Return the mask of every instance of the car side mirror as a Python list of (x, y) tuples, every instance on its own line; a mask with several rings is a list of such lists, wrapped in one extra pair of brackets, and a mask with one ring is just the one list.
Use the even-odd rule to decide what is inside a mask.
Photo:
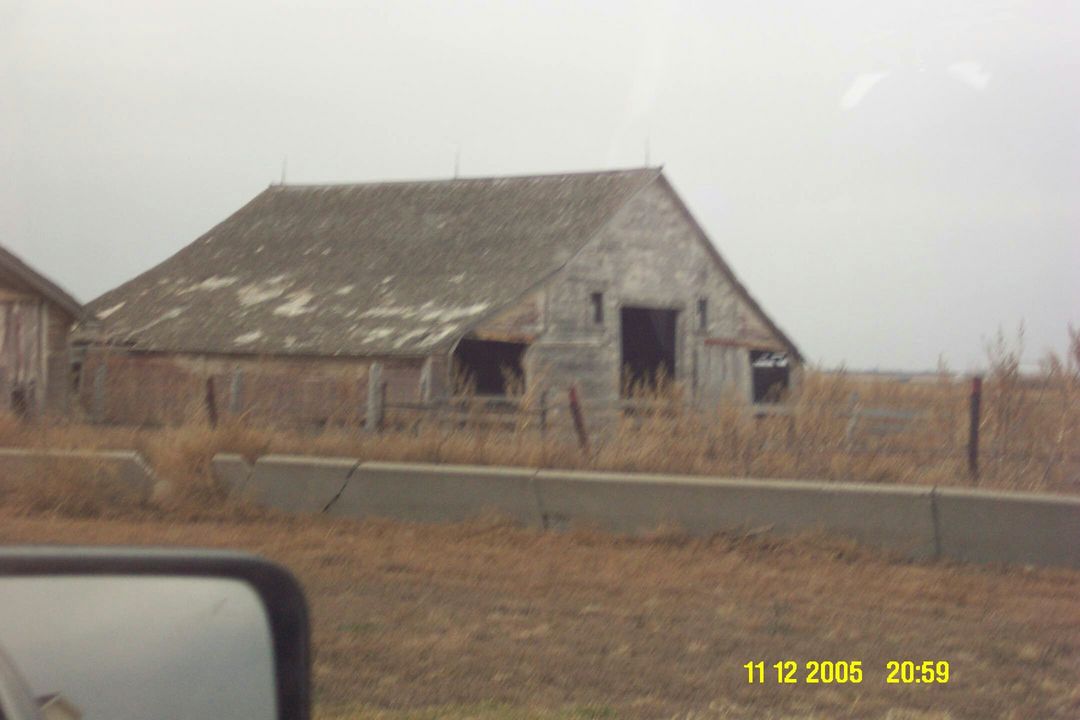
[(310, 640), (307, 604), (297, 580), (283, 567), (254, 556), (229, 552), (193, 550), (32, 547), (0, 549), (0, 717), (4, 720), (143, 720), (154, 716), (182, 720), (308, 720), (310, 713)]

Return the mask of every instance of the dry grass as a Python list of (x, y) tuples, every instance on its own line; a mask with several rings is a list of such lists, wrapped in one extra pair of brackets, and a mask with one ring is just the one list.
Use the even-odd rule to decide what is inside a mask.
[[(894, 562), (886, 556), (814, 537), (784, 540), (730, 536), (696, 540), (667, 535), (653, 540), (617, 538), (584, 531), (561, 534), (534, 532), (491, 522), (442, 527), (338, 520), (323, 517), (191, 522), (138, 518), (74, 520), (56, 516), (16, 517), (0, 506), (0, 543), (163, 544), (238, 548), (262, 554), (286, 565), (300, 578), (312, 606), (316, 716), (331, 719), (415, 720), (443, 717), (465, 720), (625, 718), (842, 720), (846, 718), (907, 720), (1070, 719), (1080, 717), (1076, 670), (1080, 663), (1080, 572)], [(747, 685), (743, 663), (756, 660), (863, 660), (866, 675), (862, 685)], [(945, 659), (952, 665), (950, 684), (918, 687), (885, 684), (884, 665), (891, 659)]]

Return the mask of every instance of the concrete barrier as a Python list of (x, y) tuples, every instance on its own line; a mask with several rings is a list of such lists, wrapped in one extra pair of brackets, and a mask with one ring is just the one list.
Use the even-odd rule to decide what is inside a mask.
[(918, 558), (932, 557), (935, 547), (929, 488), (864, 485), (794, 481), (730, 480), (673, 476), (579, 472), (539, 471), (535, 480), (540, 505), (549, 527), (564, 528), (575, 523), (592, 524), (617, 533), (641, 533), (663, 526), (675, 526), (693, 535), (706, 535), (721, 531), (741, 531), (760, 529), (781, 533), (821, 529)]
[(167, 483), (158, 480), (152, 469), (138, 453), (133, 451), (118, 451), (56, 450), (29, 448), (0, 448), (0, 482), (32, 482), (34, 478), (59, 473), (89, 482), (113, 482), (139, 500), (147, 500), (168, 490)]
[(228, 492), (230, 496), (241, 494), (245, 486), (252, 476), (253, 468), (244, 457), (238, 454), (223, 453), (213, 456), (211, 463), (211, 470), (214, 477)]
[(950, 489), (939, 489), (936, 494), (937, 531), (942, 555), (962, 561), (1011, 563), (1062, 566), (1080, 568), (1080, 498), (1072, 497)]
[[(1019, 563), (1080, 568), (1080, 498), (931, 488), (771, 480), (742, 480), (656, 475), (558, 471), (513, 468), (360, 462), (352, 459), (281, 456), (262, 457), (250, 471), (240, 456), (218, 455), (214, 460), (214, 473), (253, 501), (286, 511), (321, 512), (348, 517), (381, 517), (420, 522), (460, 522), (493, 512), (529, 527), (564, 529), (578, 522), (629, 535), (669, 526), (700, 536), (722, 531), (763, 531), (789, 533), (818, 529), (920, 559), (939, 555), (965, 561)], [(141, 479), (130, 481), (142, 488), (153, 487), (152, 475), (135, 453), (114, 453), (129, 462), (133, 456)], [(0, 451), (0, 474), (15, 457), (5, 460), (11, 451)], [(59, 453), (40, 452), (51, 458)]]
[(285, 511), (317, 513), (323, 511), (340, 494), (359, 464), (357, 460), (345, 458), (324, 458), (278, 455), (268, 455), (257, 460), (250, 478), (243, 488), (241, 496), (259, 504)]
[(542, 523), (532, 483), (536, 471), (530, 469), (370, 462), (362, 464), (350, 481), (339, 499), (330, 506), (329, 514), (356, 517), (382, 517), (421, 522), (461, 522), (489, 513), (498, 514), (528, 527), (541, 527)]

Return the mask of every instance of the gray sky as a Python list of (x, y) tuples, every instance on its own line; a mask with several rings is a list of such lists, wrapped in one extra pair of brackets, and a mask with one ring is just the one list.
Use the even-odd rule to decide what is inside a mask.
[(1062, 1), (780, 2), (537, 0), (533, 2), (323, 2), (114, 0), (82, 3), (0, 1), (0, 242), (87, 301), (177, 251), (280, 177), (284, 156), (292, 183), (448, 177), (459, 142), (463, 175), (520, 174), (642, 165), (646, 144), (750, 290), (812, 360), (852, 367), (933, 368), (940, 352), (957, 371), (981, 364), (985, 338), (1025, 321), (1030, 361), (1050, 348), (1063, 350), (1067, 323), (1080, 321), (1080, 5)]

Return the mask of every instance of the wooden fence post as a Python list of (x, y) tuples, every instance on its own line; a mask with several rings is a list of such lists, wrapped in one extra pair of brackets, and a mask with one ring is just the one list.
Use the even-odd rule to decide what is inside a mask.
[(105, 418), (105, 394), (106, 390), (107, 368), (106, 362), (103, 358), (101, 362), (96, 369), (95, 367), (93, 393), (93, 421), (98, 424), (103, 423)]
[(207, 413), (207, 417), (211, 428), (216, 428), (218, 421), (218, 415), (215, 388), (213, 376), (206, 378), (205, 389), (205, 402)]
[(385, 402), (385, 385), (382, 380), (382, 364), (374, 361), (369, 368), (368, 375), (368, 383), (367, 404), (365, 418), (365, 429), (369, 432), (374, 433), (379, 432), (382, 427)]
[(576, 384), (572, 384), (568, 392), (570, 409), (580, 446), (586, 453), (589, 449), (589, 440), (585, 425), (584, 417), (577, 390)]
[(979, 438), (981, 403), (982, 387), (982, 376), (974, 376), (972, 380), (972, 384), (970, 400), (970, 419), (968, 449), (968, 468), (971, 481), (976, 485), (979, 481)]
[(235, 415), (241, 414), (243, 406), (242, 398), (243, 386), (243, 371), (238, 367), (233, 370), (230, 387), (230, 412)]
[(546, 389), (541, 392), (539, 400), (540, 432), (542, 438), (546, 437), (548, 414), (548, 391)]

